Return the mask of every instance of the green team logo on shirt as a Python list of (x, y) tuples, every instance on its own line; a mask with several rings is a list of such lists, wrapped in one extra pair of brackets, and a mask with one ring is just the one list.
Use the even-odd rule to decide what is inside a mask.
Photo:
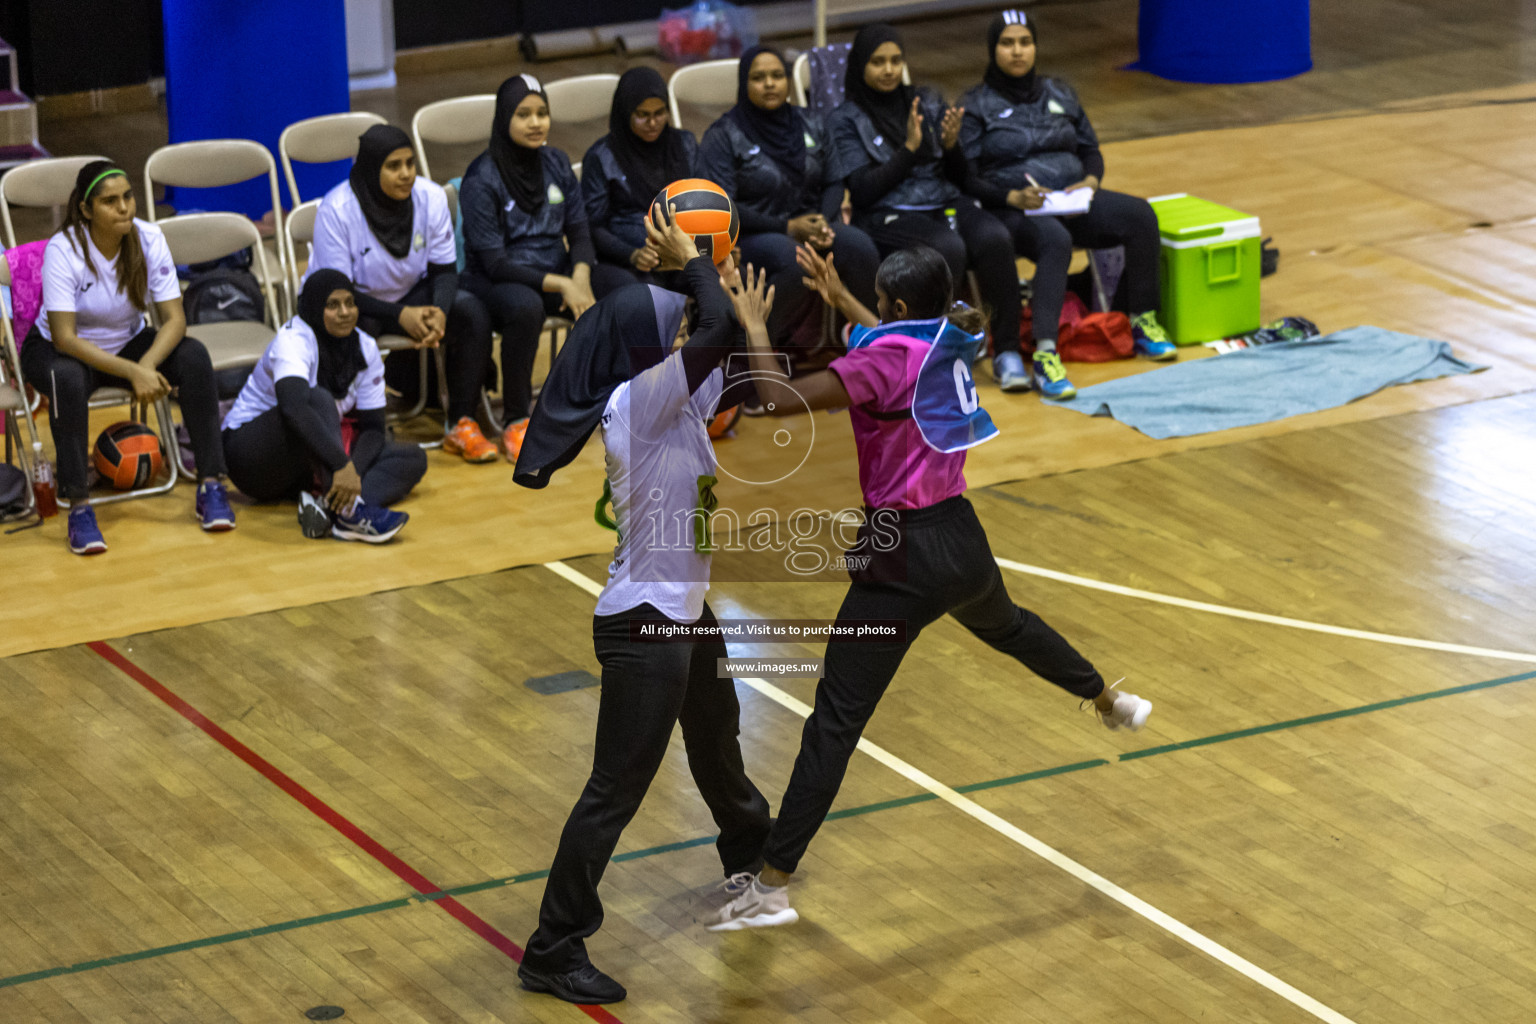
[(421, 233), (415, 233), (412, 244), (413, 249), (417, 251), (424, 249), (426, 242), (424, 235)]
[(1054, 99), (1048, 100), (1047, 108), (1050, 113), (1061, 115), (1066, 115), (1066, 110)]
[(803, 136), (805, 148), (810, 149), (816, 148), (816, 143), (812, 136), (806, 131)]
[(562, 203), (564, 199), (564, 195), (561, 189), (554, 183), (550, 183), (547, 192), (547, 199), (550, 204), (558, 204)]

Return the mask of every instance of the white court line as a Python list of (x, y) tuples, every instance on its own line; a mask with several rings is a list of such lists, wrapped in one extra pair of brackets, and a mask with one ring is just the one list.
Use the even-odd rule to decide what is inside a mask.
[[(1329, 1024), (1355, 1024), (1352, 1020), (1151, 905), (882, 748), (861, 737), (857, 745), (860, 750), (928, 792), (1004, 836), (1202, 952)], [(762, 678), (739, 678), (741, 682), (803, 718), (810, 716), (812, 708)], [(595, 596), (601, 593), (603, 586), (561, 562), (548, 562), (544, 567)]]
[(1116, 594), (1211, 613), (1293, 628), (1395, 645), (1527, 663), (1536, 663), (1536, 654), (1490, 649), (1353, 629), (1249, 611), (1222, 605), (1186, 599), (1095, 580), (995, 557), (997, 565), (1010, 570)]

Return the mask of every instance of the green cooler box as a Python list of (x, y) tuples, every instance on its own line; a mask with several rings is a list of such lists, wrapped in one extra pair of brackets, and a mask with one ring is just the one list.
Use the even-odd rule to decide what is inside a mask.
[(1157, 217), (1161, 239), (1161, 322), (1178, 345), (1190, 345), (1251, 332), (1260, 326), (1260, 227), (1258, 218), (1188, 194), (1173, 194), (1149, 199)]

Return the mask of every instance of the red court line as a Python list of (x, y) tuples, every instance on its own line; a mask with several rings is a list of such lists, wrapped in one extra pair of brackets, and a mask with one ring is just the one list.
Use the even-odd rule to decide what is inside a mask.
[[(105, 642), (90, 642), (86, 646), (138, 683), (302, 805), (339, 832), (420, 893), (434, 897), (431, 901), (513, 961), (522, 963), (523, 950), (493, 926), (465, 907), (454, 897), (441, 895), (442, 889), (319, 798), (219, 726)], [(579, 1009), (601, 1024), (623, 1024), (620, 1020), (601, 1006), (579, 1005)]]

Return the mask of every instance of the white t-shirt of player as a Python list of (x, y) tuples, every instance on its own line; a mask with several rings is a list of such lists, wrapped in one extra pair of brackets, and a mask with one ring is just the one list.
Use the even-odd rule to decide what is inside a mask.
[(397, 302), (427, 275), (429, 263), (454, 264), (457, 259), (454, 231), (444, 188), (425, 178), (417, 177), (412, 187), (413, 220), (411, 246), (404, 258), (394, 257), (373, 234), (349, 181), (343, 181), (326, 194), (317, 213), (312, 244), (313, 250), (306, 275), (324, 267), (344, 272), (363, 293), (385, 301)]
[[(122, 254), (111, 260), (105, 259), (86, 230), (86, 240), (92, 268), (88, 268), (72, 228), (56, 233), (46, 245), (43, 269), (43, 315), (36, 320), (42, 337), (53, 340), (46, 312), (72, 312), (76, 314), (75, 335), (114, 355), (144, 328), (145, 318), (126, 293), (118, 291), (117, 270)], [(176, 269), (162, 230), (155, 225), (135, 218), (134, 223), (147, 264), (147, 302), (161, 302), (182, 296)]]
[(609, 569), (609, 579), (595, 607), (598, 615), (616, 614), (649, 603), (674, 621), (690, 623), (699, 620), (709, 582), (711, 555), (696, 550), (695, 526), (701, 502), (701, 477), (715, 476), (717, 463), (707, 427), (723, 389), (723, 373), (717, 368), (693, 394), (689, 395), (681, 353), (676, 352), (613, 391), (601, 420), (606, 453), (606, 467), (619, 537)]
[[(318, 342), (312, 329), (301, 319), (294, 317), (280, 328), (257, 363), (223, 422), (223, 429), (235, 429), (277, 406), (276, 381), (296, 376), (316, 388), (318, 380), (319, 356)], [(375, 339), (365, 332), (358, 331), (365, 367), (353, 380), (346, 395), (337, 400), (338, 411), (344, 415), (354, 409), (365, 410), (379, 409), (385, 407), (385, 392), (383, 362)]]

